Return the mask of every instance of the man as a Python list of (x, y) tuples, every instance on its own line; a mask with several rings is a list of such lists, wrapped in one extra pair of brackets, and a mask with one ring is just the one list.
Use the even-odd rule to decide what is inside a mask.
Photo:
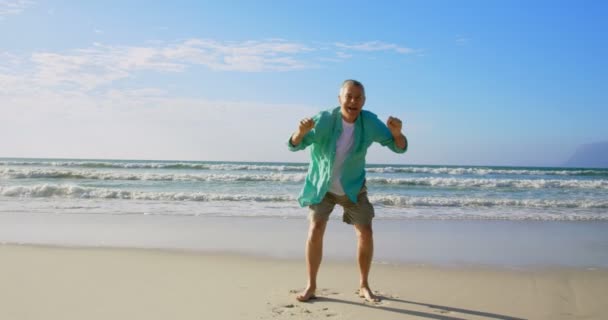
[(329, 216), (337, 203), (344, 208), (343, 221), (354, 226), (358, 239), (357, 259), (360, 271), (360, 284), (359, 295), (369, 301), (379, 301), (370, 288), (368, 280), (373, 254), (372, 218), (374, 217), (374, 209), (368, 199), (365, 183), (365, 156), (369, 147), (373, 142), (377, 142), (397, 153), (404, 153), (407, 148), (407, 140), (401, 132), (402, 124), (398, 118), (389, 117), (386, 125), (373, 113), (362, 109), (365, 103), (365, 93), (364, 86), (356, 80), (345, 80), (342, 86), (338, 98), (340, 106), (331, 110), (323, 111), (311, 118), (306, 118), (300, 121), (298, 128), (291, 136), (288, 145), (292, 152), (311, 146), (311, 160), (303, 189), (300, 194), (298, 200), (301, 206), (310, 206), (310, 224), (308, 238), (306, 244), (306, 260), (308, 280), (306, 289), (295, 298), (303, 302), (315, 298), (316, 280), (322, 258), (323, 238)]

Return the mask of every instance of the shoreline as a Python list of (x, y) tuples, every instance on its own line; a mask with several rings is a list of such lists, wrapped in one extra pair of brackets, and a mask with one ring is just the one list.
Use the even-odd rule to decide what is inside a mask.
[[(0, 242), (0, 248), (10, 248), (19, 250), (23, 248), (27, 250), (55, 250), (78, 251), (101, 252), (108, 251), (128, 253), (133, 252), (167, 255), (180, 255), (197, 257), (213, 257), (233, 259), (247, 259), (301, 265), (303, 270), (305, 266), (305, 257), (303, 249), (301, 257), (274, 256), (256, 253), (224, 250), (211, 250), (168, 248), (111, 246), (90, 246), (68, 245), (42, 244), (14, 243)], [(466, 270), (477, 271), (491, 271), (513, 273), (572, 272), (608, 272), (608, 267), (600, 266), (575, 266), (553, 265), (531, 265), (523, 267), (519, 267), (485, 264), (442, 264), (398, 261), (392, 262), (378, 261), (374, 259), (372, 263), (372, 269), (377, 268), (427, 268), (446, 271), (462, 271)], [(348, 259), (323, 256), (322, 265), (327, 264), (357, 267), (357, 259)]]
[[(374, 263), (378, 265), (387, 264), (452, 266), (482, 266), (518, 269), (559, 267), (608, 268), (608, 222), (487, 221), (435, 220), (379, 220), (374, 221), (375, 252)], [(0, 217), (0, 244), (45, 245), (84, 248), (95, 248), (99, 247), (173, 250), (189, 252), (227, 252), (242, 255), (260, 256), (270, 258), (303, 259), (308, 226), (307, 219), (286, 219), (251, 217), (154, 216), (146, 215), (114, 215), (3, 213)], [(356, 238), (352, 227), (337, 220), (331, 220), (328, 225), (324, 243), (324, 259), (339, 261), (354, 261), (356, 250)]]
[(604, 302), (608, 296), (608, 269), (588, 270), (581, 268), (551, 268), (539, 270), (509, 270), (491, 267), (464, 267), (456, 268), (421, 265), (373, 265), (371, 276), (371, 287), (384, 299), (379, 303), (367, 303), (357, 296), (358, 271), (354, 262), (323, 261), (319, 276), (318, 299), (308, 303), (297, 303), (295, 296), (305, 285), (305, 270), (304, 261), (225, 253), (207, 253), (149, 249), (107, 248), (73, 248), (0, 244), (0, 258), (3, 263), (0, 318), (13, 319), (165, 319), (169, 318), (184, 319), (216, 318), (237, 319), (350, 319), (366, 318), (385, 320), (403, 317), (450, 320), (463, 319), (569, 319), (573, 318), (602, 319), (608, 312)]

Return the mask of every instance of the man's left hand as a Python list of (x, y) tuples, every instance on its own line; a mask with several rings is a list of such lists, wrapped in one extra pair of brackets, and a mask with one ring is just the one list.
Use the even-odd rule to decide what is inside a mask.
[(391, 133), (394, 137), (399, 136), (401, 135), (402, 125), (402, 121), (399, 119), (395, 117), (389, 116), (388, 120), (387, 121), (387, 126)]

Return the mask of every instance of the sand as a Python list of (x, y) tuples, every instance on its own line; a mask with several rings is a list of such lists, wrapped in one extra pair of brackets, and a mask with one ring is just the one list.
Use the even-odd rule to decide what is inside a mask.
[(496, 267), (446, 267), (404, 264), (398, 265), (374, 264), (372, 270), (372, 287), (384, 299), (379, 303), (367, 303), (356, 295), (358, 273), (354, 262), (324, 261), (319, 278), (318, 300), (308, 303), (296, 302), (295, 296), (305, 283), (304, 259), (279, 259), (258, 256), (144, 249), (72, 248), (14, 245), (0, 245), (0, 319), (315, 319), (608, 319), (608, 270), (589, 268), (530, 268), (515, 270)]

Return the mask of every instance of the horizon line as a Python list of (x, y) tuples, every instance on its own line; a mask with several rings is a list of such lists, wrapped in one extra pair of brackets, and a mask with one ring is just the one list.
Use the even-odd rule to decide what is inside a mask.
[[(170, 162), (196, 162), (219, 163), (262, 163), (266, 164), (271, 163), (307, 165), (310, 163), (308, 162), (280, 161), (256, 161), (234, 160), (190, 160), (168, 159), (132, 159), (102, 158), (77, 158), (51, 157), (47, 158), (35, 157), (12, 157), (0, 156), (0, 159), (21, 159), (44, 160), (68, 160), (91, 161), (96, 161), (100, 160), (105, 161), (147, 161)], [(414, 164), (392, 163), (367, 163), (365, 164), (374, 166), (379, 165), (404, 166), (432, 166), (455, 167), (481, 167), (504, 168), (552, 168), (583, 169), (587, 170), (594, 169), (608, 170), (608, 167), (582, 167), (560, 166), (518, 165), (503, 165), (461, 164)]]

